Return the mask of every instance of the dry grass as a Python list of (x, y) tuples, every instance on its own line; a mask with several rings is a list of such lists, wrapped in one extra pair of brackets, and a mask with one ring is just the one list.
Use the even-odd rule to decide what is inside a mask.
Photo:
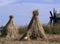
[(1, 41), (0, 44), (60, 44), (60, 42), (54, 42), (42, 41)]
[(28, 41), (19, 41), (15, 40), (17, 41), (12, 40), (8, 40), (5, 38), (0, 38), (0, 44), (60, 44), (60, 35), (47, 35), (48, 41), (38, 40), (36, 40), (32, 41), (34, 40)]

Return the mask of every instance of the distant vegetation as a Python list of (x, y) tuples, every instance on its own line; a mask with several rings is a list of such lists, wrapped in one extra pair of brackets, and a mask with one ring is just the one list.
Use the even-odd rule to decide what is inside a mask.
[[(60, 34), (60, 26), (53, 26), (43, 25), (43, 27), (46, 33), (49, 34)], [(22, 34), (26, 32), (27, 28), (27, 26), (23, 26), (25, 27), (20, 27), (19, 29), (19, 33)], [(1, 31), (2, 27), (0, 27), (0, 34), (2, 30)]]
[[(53, 26), (43, 25), (43, 27), (46, 33), (49, 34), (60, 34), (60, 26)], [(22, 34), (26, 32), (27, 27), (23, 27), (21, 28), (20, 26), (19, 31), (19, 33)]]
[(50, 26), (44, 25), (43, 27), (46, 33), (49, 34), (60, 34), (60, 26)]
[(23, 26), (25, 27), (20, 27), (19, 29), (19, 33), (22, 34), (26, 32), (27, 28), (27, 26)]

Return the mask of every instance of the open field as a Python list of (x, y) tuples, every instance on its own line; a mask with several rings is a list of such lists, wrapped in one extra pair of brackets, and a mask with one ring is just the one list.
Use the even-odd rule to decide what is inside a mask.
[(22, 41), (14, 40), (16, 41), (12, 40), (7, 40), (4, 38), (0, 38), (0, 44), (60, 44), (60, 35), (47, 35), (48, 41), (40, 40), (36, 40), (26, 41)]
[[(47, 35), (48, 41), (40, 40), (36, 40), (32, 41), (34, 40), (28, 41), (22, 41), (14, 40), (16, 41), (12, 40), (6, 40), (6, 38), (0, 38), (0, 44), (60, 44), (60, 26), (56, 27), (58, 26), (54, 27), (43, 26), (45, 31)], [(26, 32), (26, 28), (28, 27), (23, 27), (21, 28), (20, 26), (19, 30), (20, 36), (24, 33)], [(19, 38), (20, 38), (20, 37), (19, 36)]]
[(40, 41), (4, 41), (6, 42), (2, 41), (4, 42), (0, 42), (0, 44), (60, 44), (60, 42), (52, 42)]

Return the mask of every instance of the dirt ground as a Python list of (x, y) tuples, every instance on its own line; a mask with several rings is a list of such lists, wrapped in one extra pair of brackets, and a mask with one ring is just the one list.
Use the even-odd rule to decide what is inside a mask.
[(37, 40), (25, 41), (18, 41), (16, 40), (17, 41), (9, 40), (5, 40), (4, 38), (0, 38), (0, 44), (60, 44), (60, 35), (47, 35), (48, 41), (41, 40)]
[(0, 44), (60, 44), (60, 42), (51, 42), (47, 41), (49, 42), (45, 41), (1, 41)]

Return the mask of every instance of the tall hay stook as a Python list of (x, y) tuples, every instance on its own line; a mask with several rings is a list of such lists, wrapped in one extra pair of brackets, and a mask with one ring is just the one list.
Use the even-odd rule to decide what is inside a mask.
[(7, 38), (8, 39), (16, 39), (18, 34), (18, 28), (15, 24), (13, 20), (14, 17), (11, 15), (10, 15), (9, 19), (10, 18), (8, 22), (4, 27), (2, 31), (2, 36)]
[(47, 40), (47, 38), (43, 28), (41, 22), (39, 21), (38, 14), (39, 16), (38, 10), (34, 10), (33, 12), (33, 16), (28, 26), (26, 33), (24, 33), (22, 37), (21, 36), (20, 40), (26, 40), (24, 39), (29, 40), (37, 40), (40, 39), (38, 40), (43, 39)]

